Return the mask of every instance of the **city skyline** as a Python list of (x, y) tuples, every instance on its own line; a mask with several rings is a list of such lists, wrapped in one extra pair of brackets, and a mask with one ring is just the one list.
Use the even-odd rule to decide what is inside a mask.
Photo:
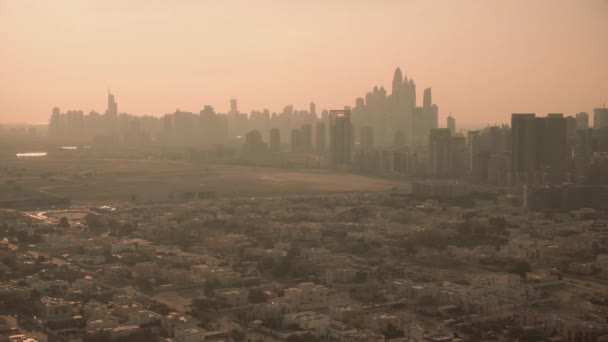
[[(49, 3), (0, 1), (0, 40), (4, 62), (0, 68), (0, 121), (7, 123), (46, 122), (50, 109), (56, 106), (67, 109), (102, 110), (105, 102), (100, 93), (110, 87), (121, 99), (121, 112), (158, 117), (176, 110), (197, 111), (209, 103), (220, 112), (227, 112), (230, 97), (237, 97), (244, 112), (266, 108), (278, 112), (287, 104), (306, 109), (312, 100), (319, 109), (332, 109), (354, 104), (355, 98), (374, 85), (390, 88), (390, 80), (385, 77), (399, 65), (408, 77), (423, 81), (419, 86), (432, 86), (436, 102), (441, 104), (440, 123), (451, 113), (462, 128), (509, 122), (509, 114), (515, 112), (563, 112), (567, 114), (588, 111), (605, 103), (608, 95), (606, 56), (608, 52), (602, 37), (608, 26), (602, 19), (608, 8), (605, 1), (595, 0), (574, 4), (568, 1), (540, 1), (530, 4), (522, 1), (481, 3), (471, 0), (456, 3), (426, 2), (336, 2), (329, 5), (320, 2), (280, 4), (270, 1), (259, 2), (254, 17), (250, 15), (251, 5), (238, 1), (213, 6), (203, 3), (185, 2), (167, 11), (154, 2), (145, 7), (141, 2), (113, 2), (103, 7), (92, 1)], [(220, 17), (229, 18), (230, 25), (220, 22)], [(158, 25), (157, 22), (169, 22), (173, 25)]]
[(471, 341), (608, 342), (608, 39), (608, 0), (97, 0), (0, 0), (0, 342), (467, 342)]

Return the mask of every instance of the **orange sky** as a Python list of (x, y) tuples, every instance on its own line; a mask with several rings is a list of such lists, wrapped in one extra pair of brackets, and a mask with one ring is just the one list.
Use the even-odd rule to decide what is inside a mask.
[(241, 111), (266, 108), (279, 112), (286, 103), (304, 109), (312, 99), (318, 108), (343, 107), (376, 85), (384, 85), (389, 91), (394, 68), (398, 66), (417, 81), (419, 97), (423, 87), (432, 86), (442, 119), (452, 111), (461, 125), (507, 122), (511, 112), (588, 112), (608, 98), (608, 0), (207, 0), (38, 0), (0, 0), (0, 122), (46, 122), (53, 108), (105, 111), (107, 87), (115, 93), (121, 113), (161, 115), (179, 109), (198, 112), (207, 103), (224, 112), (232, 96), (238, 97)]

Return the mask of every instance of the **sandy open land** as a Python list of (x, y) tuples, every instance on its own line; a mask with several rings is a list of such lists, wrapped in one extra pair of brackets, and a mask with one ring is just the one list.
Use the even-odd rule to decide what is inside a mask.
[(213, 191), (222, 196), (245, 196), (309, 194), (322, 192), (377, 191), (406, 187), (407, 183), (342, 173), (335, 173), (319, 170), (288, 170), (257, 167), (205, 164), (195, 164), (187, 162), (160, 160), (149, 160), (58, 158), (45, 157), (39, 158), (0, 160), (0, 164), (4, 170), (0, 171), (0, 187), (15, 187), (17, 184), (25, 189), (40, 190), (56, 196), (66, 196), (78, 201), (103, 201), (107, 200), (128, 201), (135, 194), (190, 191)]

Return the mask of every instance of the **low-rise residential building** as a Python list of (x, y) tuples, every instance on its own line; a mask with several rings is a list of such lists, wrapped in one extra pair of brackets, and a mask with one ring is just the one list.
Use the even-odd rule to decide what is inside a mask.
[(297, 312), (299, 313), (288, 314), (284, 315), (283, 319), (283, 323), (287, 326), (293, 325), (298, 327), (299, 329), (308, 330), (312, 332), (317, 338), (326, 337), (330, 321), (329, 316), (318, 313), (310, 311)]
[(49, 322), (65, 320), (71, 319), (73, 315), (74, 304), (73, 302), (69, 302), (61, 298), (45, 297), (40, 298), (39, 305), (40, 320), (44, 322)]
[(301, 283), (296, 287), (285, 289), (285, 298), (290, 300), (293, 305), (301, 310), (311, 310), (325, 308), (329, 305), (329, 289), (322, 285), (316, 285), (310, 282)]
[(248, 299), (249, 291), (245, 289), (237, 289), (232, 288), (228, 289), (219, 289), (215, 291), (215, 297), (218, 301), (220, 303), (228, 307), (238, 307), (243, 306), (248, 304)]

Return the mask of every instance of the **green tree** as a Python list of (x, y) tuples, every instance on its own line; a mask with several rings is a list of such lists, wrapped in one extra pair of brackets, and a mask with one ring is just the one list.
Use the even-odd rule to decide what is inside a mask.
[(395, 326), (391, 323), (387, 326), (387, 328), (383, 333), (384, 337), (388, 339), (392, 339), (402, 337), (404, 336), (404, 332), (401, 330), (400, 330)]
[(220, 281), (214, 278), (211, 278), (206, 281), (204, 285), (204, 290), (205, 296), (209, 297), (213, 297), (214, 295), (215, 290), (221, 286)]
[(70, 226), (70, 225), (69, 221), (67, 217), (61, 217), (60, 221), (57, 223), (56, 227), (59, 228), (69, 228)]
[(257, 304), (258, 303), (262, 303), (266, 302), (269, 298), (267, 294), (263, 291), (259, 289), (251, 289), (248, 296), (249, 302)]
[(84, 218), (86, 223), (89, 230), (89, 231), (96, 232), (101, 232), (106, 230), (107, 228), (107, 223), (104, 217), (100, 215), (89, 213)]
[(246, 340), (246, 333), (239, 329), (234, 329), (230, 331), (229, 335), (231, 339), (237, 342), (244, 341)]
[(531, 271), (531, 266), (529, 262), (524, 260), (517, 260), (512, 263), (510, 268), (509, 271), (516, 274), (520, 275), (521, 277), (525, 277), (526, 273)]

